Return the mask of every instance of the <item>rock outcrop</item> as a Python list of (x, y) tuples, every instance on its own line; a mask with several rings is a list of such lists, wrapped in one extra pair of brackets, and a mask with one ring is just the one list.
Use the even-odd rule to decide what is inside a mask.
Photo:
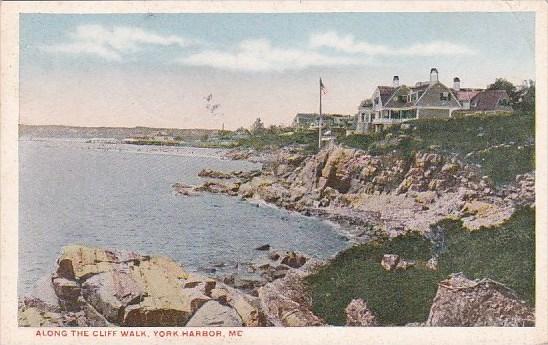
[(365, 301), (361, 299), (353, 299), (348, 305), (345, 309), (347, 319), (346, 326), (357, 326), (364, 327), (379, 326), (378, 322), (374, 314), (367, 305)]
[(132, 252), (77, 246), (66, 246), (58, 259), (56, 272), (46, 279), (41, 280), (35, 291), (23, 301), (20, 307), (19, 322), (21, 326), (61, 326), (65, 325), (94, 326), (118, 325), (123, 326), (183, 326), (192, 320), (192, 326), (234, 325), (255, 326), (265, 326), (265, 321), (257, 299), (210, 278), (186, 272), (181, 266), (167, 257), (157, 256), (145, 256)]
[(315, 270), (321, 263), (314, 260), (310, 260), (299, 270), (291, 270), (282, 278), (265, 285), (258, 290), (259, 298), (260, 303), (269, 323), (275, 326), (294, 327), (317, 326), (325, 325), (326, 322), (312, 312), (311, 300), (304, 282), (304, 278)]
[[(477, 166), (466, 164), (457, 158), (428, 151), (420, 151), (408, 156), (391, 153), (375, 156), (360, 150), (330, 145), (311, 157), (288, 149), (270, 153), (270, 160), (263, 165), (263, 171), (238, 180), (237, 174), (207, 172), (207, 176), (232, 176), (231, 182), (226, 184), (207, 180), (198, 190), (237, 195), (245, 199), (259, 199), (283, 208), (329, 219), (343, 226), (345, 235), (357, 242), (365, 242), (380, 236), (397, 236), (413, 230), (424, 234), (429, 232), (431, 226), (446, 218), (462, 219), (464, 227), (474, 230), (484, 227), (498, 226), (511, 217), (518, 206), (534, 206), (535, 195), (534, 191), (535, 181), (534, 173), (519, 175), (513, 183), (503, 187), (496, 187), (488, 176), (482, 176)], [(398, 137), (393, 140), (406, 140)]]
[(534, 311), (523, 302), (519, 300), (514, 292), (500, 283), (489, 279), (474, 281), (470, 280), (461, 274), (455, 274), (440, 283), (425, 326), (534, 326)]
[(243, 326), (242, 320), (236, 311), (232, 308), (215, 301), (208, 301), (198, 310), (188, 322), (185, 326), (192, 327), (239, 327)]

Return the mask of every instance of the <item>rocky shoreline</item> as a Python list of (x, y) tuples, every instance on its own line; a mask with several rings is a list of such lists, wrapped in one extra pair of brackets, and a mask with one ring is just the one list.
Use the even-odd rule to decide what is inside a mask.
[[(340, 225), (341, 232), (354, 242), (359, 243), (416, 232), (428, 236), (433, 232), (432, 226), (444, 219), (461, 219), (464, 228), (472, 231), (485, 227), (495, 227), (506, 221), (520, 207), (535, 207), (535, 172), (517, 176), (512, 184), (497, 186), (475, 166), (467, 165), (457, 158), (430, 152), (416, 152), (409, 156), (393, 154), (373, 156), (361, 150), (329, 146), (313, 156), (288, 148), (269, 153), (261, 170), (222, 172), (205, 169), (198, 175), (205, 180), (199, 185), (173, 184), (176, 193), (189, 197), (204, 193), (218, 193), (253, 201), (263, 202), (308, 216), (317, 216)], [(225, 326), (229, 327), (284, 326), (326, 326), (326, 321), (312, 312), (312, 301), (304, 279), (325, 264), (299, 253), (273, 250), (267, 245), (256, 249), (266, 252), (265, 258), (247, 266), (247, 275), (238, 274), (214, 278), (186, 271), (183, 266), (166, 257), (145, 255), (120, 250), (72, 246), (64, 247), (58, 259), (55, 272), (39, 281), (34, 290), (19, 302), (19, 326)], [(500, 283), (487, 279), (474, 281), (456, 273), (440, 283), (427, 320), (410, 326), (534, 326), (534, 310), (518, 298), (514, 292)], [(366, 302), (356, 298), (345, 308), (348, 326), (380, 326)], [(379, 264), (387, 271), (411, 269), (417, 263), (387, 253)], [(248, 159), (251, 155), (239, 155), (235, 150), (229, 159)], [(429, 269), (436, 270), (436, 257), (426, 263)]]
[[(185, 271), (184, 267), (166, 257), (142, 255), (137, 253), (118, 250), (87, 247), (75, 245), (64, 247), (58, 259), (56, 271), (39, 281), (34, 290), (19, 302), (19, 325), (25, 327), (65, 327), (69, 326), (92, 327), (156, 327), (180, 326), (193, 327), (254, 327), (277, 326), (291, 327), (312, 326), (326, 326), (326, 322), (312, 312), (311, 298), (304, 279), (326, 263), (292, 252), (270, 252), (268, 260), (255, 265), (272, 279), (258, 288), (256, 297), (250, 294), (242, 288), (238, 289), (218, 280)], [(534, 326), (534, 311), (518, 298), (512, 290), (497, 282), (488, 279), (472, 281), (460, 274), (455, 274), (440, 283), (427, 320), (419, 324), (410, 324), (406, 326)], [(364, 300), (354, 299), (346, 306), (347, 326), (381, 326)]]
[[(311, 156), (294, 149), (282, 149), (269, 154), (270, 160), (264, 161), (262, 171), (240, 172), (219, 172), (205, 169), (199, 175), (206, 180), (199, 186), (178, 184), (174, 185), (175, 192), (189, 196), (201, 192), (220, 193), (248, 200), (258, 200), (308, 216), (317, 216), (340, 225), (345, 235), (355, 242), (362, 243), (383, 236), (395, 237), (412, 231), (429, 234), (431, 226), (444, 219), (461, 219), (465, 228), (475, 230), (484, 227), (495, 227), (508, 220), (517, 208), (525, 206), (535, 207), (535, 172), (518, 175), (512, 184), (497, 187), (488, 176), (482, 176), (478, 167), (467, 164), (455, 157), (449, 157), (433, 152), (417, 152), (408, 157), (395, 154), (373, 156), (361, 150), (331, 146)], [(243, 158), (248, 157), (247, 151), (240, 156), (233, 151), (229, 157)]]
[(281, 293), (268, 284), (273, 281), (305, 276), (322, 263), (298, 253), (282, 251), (271, 251), (266, 259), (253, 265), (267, 279), (258, 286), (239, 285), (232, 282), (225, 282), (202, 275), (188, 272), (181, 265), (166, 257), (142, 255), (134, 252), (74, 245), (65, 247), (58, 258), (55, 272), (41, 279), (30, 294), (24, 297), (19, 304), (19, 325), (32, 327), (45, 326), (120, 326), (129, 327), (134, 326), (243, 327), (271, 326), (276, 325), (294, 326), (308, 324), (307, 315), (300, 315), (303, 305), (282, 303), (286, 291)]

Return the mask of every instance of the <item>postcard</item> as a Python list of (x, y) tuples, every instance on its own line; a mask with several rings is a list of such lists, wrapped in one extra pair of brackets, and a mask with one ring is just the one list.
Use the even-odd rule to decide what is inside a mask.
[(233, 2), (229, 1), (47, 2), (6, 2), (2, 3), (1, 224), (1, 344), (250, 344), (286, 342), (293, 344), (544, 344), (548, 342), (546, 197), (547, 193), (547, 2), (367, 2)]

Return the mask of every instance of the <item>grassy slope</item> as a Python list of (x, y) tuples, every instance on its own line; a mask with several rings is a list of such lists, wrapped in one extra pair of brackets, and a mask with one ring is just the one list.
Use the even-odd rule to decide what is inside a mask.
[[(366, 150), (374, 154), (381, 154), (395, 150), (407, 155), (418, 150), (431, 150), (451, 155), (457, 155), (469, 163), (481, 165), (482, 172), (490, 177), (498, 184), (503, 184), (512, 180), (518, 174), (534, 170), (534, 148), (528, 145), (534, 143), (534, 113), (516, 113), (512, 115), (470, 116), (471, 117), (434, 120), (422, 120), (412, 121), (414, 129), (403, 130), (397, 125), (381, 133), (373, 133), (369, 135), (356, 135), (338, 139), (344, 145)], [(502, 147), (481, 152), (496, 145), (512, 143), (511, 147)], [(406, 140), (398, 140), (390, 139), (400, 135), (409, 135)], [(478, 152), (470, 156), (466, 155), (471, 152)]]
[[(438, 225), (446, 231), (444, 250), (440, 255), (439, 270), (435, 272), (425, 269), (421, 262), (431, 257), (434, 246), (429, 240), (416, 235), (409, 236), (379, 243), (356, 246), (338, 255), (332, 263), (306, 279), (311, 288), (314, 312), (326, 319), (332, 325), (344, 325), (345, 321), (344, 309), (352, 298), (364, 298), (383, 324), (402, 325), (411, 322), (421, 322), (426, 320), (432, 300), (437, 290), (437, 283), (452, 273), (463, 272), (470, 278), (483, 278), (488, 277), (502, 282), (514, 289), (523, 298), (530, 303), (534, 303), (534, 209), (524, 209), (519, 211), (506, 223), (497, 229), (484, 229), (471, 233), (462, 229), (459, 222), (445, 221)], [(379, 263), (384, 253), (395, 253), (405, 258), (419, 260), (419, 265), (406, 271), (387, 272), (383, 270)]]

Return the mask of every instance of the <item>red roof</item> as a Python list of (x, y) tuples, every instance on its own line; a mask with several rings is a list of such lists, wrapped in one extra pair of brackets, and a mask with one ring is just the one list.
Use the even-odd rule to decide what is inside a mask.
[(455, 95), (459, 101), (469, 101), (479, 93), (480, 93), (480, 90), (472, 90), (462, 89), (458, 91), (452, 90), (452, 91)]
[(504, 90), (484, 90), (486, 91), (479, 92), (476, 96), (471, 99), (471, 103), (475, 106), (472, 107), (476, 110), (485, 111), (494, 110), (497, 108), (499, 100), (504, 98), (509, 99), (507, 92)]

